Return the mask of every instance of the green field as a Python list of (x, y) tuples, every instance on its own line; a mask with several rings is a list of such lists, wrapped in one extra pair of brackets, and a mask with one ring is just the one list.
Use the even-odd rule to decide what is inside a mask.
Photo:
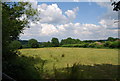
[[(34, 67), (38, 69), (40, 69), (40, 66), (43, 65), (44, 72), (50, 72), (51, 70), (51, 74), (54, 68), (59, 69), (70, 67), (71, 67), (75, 64), (85, 65), (88, 66), (88, 65), (90, 66), (94, 66), (94, 64), (104, 65), (105, 64), (110, 64), (111, 66), (116, 65), (118, 65), (118, 49), (104, 49), (88, 48), (69, 48), (55, 47), (57, 48), (52, 47), (54, 48), (43, 48), (27, 49), (21, 49), (20, 52), (22, 53), (18, 55), (20, 56), (24, 56), (32, 58), (33, 59), (28, 62), (33, 62)], [(109, 71), (112, 71), (113, 67), (112, 68), (109, 66), (106, 67), (109, 68), (112, 70)], [(104, 69), (107, 68), (105, 67), (101, 67)], [(115, 73), (117, 69), (114, 69)], [(114, 74), (113, 78), (115, 76)], [(42, 63), (41, 61), (42, 59)], [(111, 77), (110, 75), (109, 77)]]

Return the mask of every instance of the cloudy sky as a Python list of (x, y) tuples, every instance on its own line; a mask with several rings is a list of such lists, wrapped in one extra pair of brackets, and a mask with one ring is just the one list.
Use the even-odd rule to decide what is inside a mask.
[(91, 40), (106, 39), (109, 37), (118, 37), (118, 23), (113, 23), (118, 20), (118, 12), (113, 11), (111, 5), (111, 3), (107, 2), (34, 2), (36, 3), (32, 3), (33, 7), (38, 9), (37, 10), (40, 12), (39, 17), (42, 19), (38, 22), (37, 23), (39, 24), (36, 24), (32, 22), (29, 23), (30, 27), (31, 28), (24, 28), (26, 29), (22, 32), (25, 33), (20, 35), (20, 39), (25, 40), (31, 39), (32, 38), (36, 39), (41, 42), (51, 41), (52, 37), (57, 37), (59, 40), (64, 39), (69, 37), (76, 38), (82, 40)]

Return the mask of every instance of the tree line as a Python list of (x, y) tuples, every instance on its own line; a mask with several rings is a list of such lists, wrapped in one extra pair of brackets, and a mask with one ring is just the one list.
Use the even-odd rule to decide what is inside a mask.
[(26, 42), (25, 44), (24, 42), (19, 40), (15, 40), (9, 45), (11, 49), (12, 47), (13, 51), (14, 49), (29, 48), (37, 48), (52, 47), (79, 47), (90, 48), (88, 47), (93, 48), (120, 48), (120, 39), (118, 38), (108, 37), (108, 39), (106, 40), (86, 40), (82, 41), (78, 39), (74, 39), (70, 37), (69, 37), (65, 39), (63, 39), (59, 42), (58, 38), (52, 38), (51, 41), (45, 42), (39, 42), (35, 39), (31, 39), (27, 41)]

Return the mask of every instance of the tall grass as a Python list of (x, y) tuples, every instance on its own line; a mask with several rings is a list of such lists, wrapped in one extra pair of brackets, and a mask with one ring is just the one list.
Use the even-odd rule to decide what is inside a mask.
[[(116, 49), (103, 49), (85, 48), (69, 48), (58, 47), (54, 48), (44, 48), (26, 49), (22, 49), (20, 50), (21, 54), (19, 54), (20, 58), (22, 56), (28, 57), (32, 57), (31, 61), (27, 60), (28, 63), (32, 63), (35, 68), (39, 74), (40, 75), (41, 73), (42, 77), (40, 78), (49, 79), (88, 79), (105, 78), (117, 78), (117, 74), (118, 58), (118, 50)], [(40, 61), (41, 58), (44, 61)], [(33, 63), (34, 61), (35, 63), (35, 64)], [(37, 60), (34, 60), (35, 59)]]

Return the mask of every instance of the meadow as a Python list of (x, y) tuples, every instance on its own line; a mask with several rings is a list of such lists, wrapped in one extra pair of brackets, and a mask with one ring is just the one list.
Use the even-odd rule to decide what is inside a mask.
[[(57, 47), (53, 47), (49, 48), (36, 48), (24, 49), (18, 50), (22, 53), (18, 54), (20, 58), (25, 57), (32, 58), (26, 61), (33, 64), (33, 67), (41, 74), (42, 72), (44, 76), (41, 77), (43, 78), (56, 78), (60, 79), (61, 78), (65, 78), (69, 77), (69, 79), (72, 75), (72, 78), (85, 78), (89, 79), (102, 78), (117, 78), (117, 74), (118, 66), (117, 68), (118, 62), (118, 49), (106, 49), (88, 48), (73, 48)], [(81, 76), (78, 76), (79, 75)]]

